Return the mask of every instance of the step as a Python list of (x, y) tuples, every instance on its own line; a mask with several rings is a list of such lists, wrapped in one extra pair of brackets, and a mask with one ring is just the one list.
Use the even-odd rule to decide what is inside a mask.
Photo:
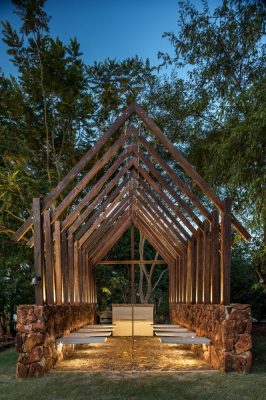
[(104, 343), (108, 340), (107, 339), (106, 337), (90, 337), (85, 338), (69, 337), (64, 337), (66, 338), (61, 338), (56, 340), (56, 344), (81, 344), (100, 343)]
[(163, 337), (159, 339), (161, 343), (170, 344), (203, 344), (207, 345), (211, 344), (211, 340), (208, 338), (204, 337), (186, 338), (167, 337)]
[(113, 332), (114, 328), (102, 328), (104, 329), (98, 328), (81, 328), (77, 331), (86, 332)]
[(115, 328), (116, 326), (116, 324), (94, 324), (90, 325), (87, 325), (80, 329), (87, 328), (97, 328), (101, 329), (108, 328)]
[(112, 332), (82, 332), (76, 331), (78, 332), (73, 332), (68, 336), (66, 337), (85, 337), (83, 338), (90, 337), (104, 337), (111, 336)]
[(170, 328), (154, 328), (153, 330), (157, 332), (192, 332), (189, 329), (185, 328), (172, 328), (168, 327)]
[(184, 338), (188, 337), (192, 338), (196, 336), (196, 333), (194, 332), (179, 332), (181, 333), (175, 332), (155, 332), (155, 335), (161, 337), (184, 337)]
[(150, 324), (154, 327), (152, 328), (183, 328), (179, 325), (171, 324)]

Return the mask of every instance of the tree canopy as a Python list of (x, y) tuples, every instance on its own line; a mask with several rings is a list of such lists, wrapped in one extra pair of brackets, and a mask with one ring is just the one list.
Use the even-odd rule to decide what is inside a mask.
[[(168, 136), (186, 155), (191, 162), (222, 197), (228, 194), (232, 197), (236, 213), (252, 232), (253, 238), (249, 245), (242, 245), (236, 236), (233, 264), (238, 272), (232, 278), (233, 295), (239, 299), (239, 282), (244, 278), (244, 271), (251, 271), (245, 281), (247, 286), (246, 301), (259, 295), (261, 306), (256, 316), (262, 316), (265, 311), (265, 256), (266, 218), (265, 195), (265, 150), (266, 146), (265, 123), (266, 118), (265, 109), (265, 27), (263, 23), (265, 16), (263, 2), (252, 0), (222, 0), (214, 10), (203, 0), (201, 7), (189, 1), (179, 1), (177, 31), (163, 34), (171, 42), (175, 56), (159, 53), (161, 64), (159, 73), (149, 60), (144, 61), (137, 56), (123, 60), (109, 59), (88, 65), (84, 62), (78, 39), (73, 37), (68, 43), (64, 43), (57, 37), (52, 37), (49, 30), (50, 17), (45, 10), (45, 0), (13, 0), (14, 11), (21, 21), (20, 31), (16, 31), (8, 21), (2, 21), (2, 37), (11, 60), (17, 71), (17, 76), (0, 75), (0, 226), (1, 244), (0, 267), (0, 318), (3, 329), (18, 303), (32, 302), (32, 290), (29, 284), (32, 271), (32, 252), (22, 243), (18, 245), (12, 242), (10, 236), (29, 215), (33, 197), (43, 196), (54, 187), (80, 158), (95, 142), (123, 109), (135, 99), (145, 107)], [(112, 281), (115, 287), (118, 281), (128, 282), (128, 277), (125, 273)], [(117, 254), (126, 258), (125, 246), (117, 246)], [(159, 272), (154, 275), (154, 284), (158, 278)], [(163, 285), (167, 286), (167, 279), (163, 279)], [(240, 301), (245, 301), (244, 293)], [(160, 150), (158, 143), (153, 144)], [(243, 269), (237, 267), (244, 264)]]

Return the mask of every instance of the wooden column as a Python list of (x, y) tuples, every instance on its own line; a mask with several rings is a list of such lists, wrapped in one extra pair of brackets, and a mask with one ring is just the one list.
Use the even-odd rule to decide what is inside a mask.
[(195, 304), (196, 302), (196, 278), (197, 258), (197, 242), (194, 236), (195, 235), (193, 235), (191, 243), (191, 300), (192, 304)]
[[(134, 304), (135, 304), (136, 301), (135, 296), (135, 266), (136, 265), (132, 264), (130, 269), (131, 273), (130, 275), (131, 277), (131, 303)], [(132, 223), (130, 231), (131, 235), (131, 259), (134, 260), (135, 258), (134, 238), (134, 226)]]
[(182, 287), (183, 285), (182, 293), (183, 303), (186, 303), (186, 299), (187, 283), (187, 251), (185, 251), (183, 257), (183, 265), (182, 282)]
[(197, 243), (197, 277), (196, 282), (197, 280), (196, 289), (196, 302), (200, 304), (203, 302), (203, 235), (202, 231), (198, 228)]
[(180, 295), (179, 280), (179, 276), (180, 262), (180, 258), (178, 255), (176, 262), (176, 280), (175, 278), (176, 293), (177, 303), (180, 303)]
[(78, 241), (74, 241), (74, 261), (73, 265), (74, 273), (74, 302), (75, 304), (79, 303), (79, 278), (78, 259)]
[(89, 303), (88, 298), (88, 255), (84, 252), (83, 256), (84, 258), (84, 301), (85, 303)]
[(43, 216), (44, 214), (44, 232), (45, 254), (45, 268), (46, 274), (45, 272), (46, 282), (46, 304), (50, 305), (54, 304), (54, 290), (53, 267), (53, 242), (51, 224), (51, 219), (50, 210), (45, 210)]
[(40, 280), (35, 287), (35, 299), (36, 305), (43, 305), (43, 265), (44, 261), (43, 252), (43, 230), (41, 210), (41, 202), (40, 198), (33, 198), (33, 213), (34, 235), (34, 266), (35, 272)]
[(67, 304), (69, 300), (69, 283), (68, 264), (68, 252), (67, 237), (67, 233), (68, 232), (64, 231), (61, 236), (62, 236), (62, 270), (63, 290), (63, 300), (64, 304)]
[(179, 270), (179, 293), (180, 303), (183, 303), (183, 288), (182, 284), (183, 270), (183, 257), (180, 257)]
[(188, 242), (187, 259), (187, 280), (186, 287), (187, 285), (186, 296), (186, 303), (191, 303), (192, 301), (192, 246), (190, 242)]
[(175, 260), (175, 263), (173, 265), (173, 280), (172, 297), (172, 302), (175, 303), (177, 302), (176, 289), (176, 272), (177, 268), (176, 266), (177, 262)]
[(78, 274), (79, 292), (79, 303), (82, 303), (83, 301), (83, 275), (82, 258), (82, 252), (80, 248), (78, 251)]
[(209, 305), (210, 301), (210, 271), (211, 273), (210, 264), (210, 225), (209, 223), (206, 219), (204, 222), (204, 244), (203, 242), (204, 248), (204, 258), (203, 262), (204, 266), (204, 303)]
[(224, 207), (225, 211), (222, 213), (221, 222), (221, 265), (220, 274), (221, 282), (220, 286), (221, 290), (220, 303), (226, 305), (230, 304), (230, 297), (231, 275), (231, 201), (228, 197), (224, 201)]
[(61, 225), (60, 221), (55, 221), (54, 226), (55, 226), (54, 235), (55, 257), (55, 266), (54, 270), (55, 276), (55, 286), (56, 304), (62, 304), (62, 268), (61, 247)]
[(68, 262), (69, 282), (69, 300), (70, 304), (74, 304), (74, 247), (73, 236), (71, 235), (68, 239)]
[(211, 236), (211, 302), (214, 304), (219, 304), (220, 300), (220, 241), (219, 236), (220, 238), (219, 227), (219, 212), (215, 209), (212, 213)]

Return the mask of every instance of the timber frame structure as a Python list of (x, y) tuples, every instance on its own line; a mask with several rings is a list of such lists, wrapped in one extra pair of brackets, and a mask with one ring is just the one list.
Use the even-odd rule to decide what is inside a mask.
[[(229, 199), (221, 200), (180, 152), (176, 148), (141, 107), (133, 102), (76, 165), (44, 199), (34, 198), (32, 214), (17, 231), (14, 235), (14, 240), (18, 241), (23, 237), (27, 237), (29, 247), (34, 246), (34, 263), (36, 275), (39, 283), (36, 287), (36, 305), (96, 303), (95, 269), (127, 229), (135, 225), (160, 255), (169, 268), (169, 303), (193, 304), (230, 304), (231, 240), (231, 228), (235, 229), (246, 241), (250, 236), (231, 211), (231, 203)], [(194, 182), (212, 204), (212, 209), (201, 202), (188, 182)], [(172, 162), (166, 162), (156, 147), (157, 142), (164, 148)], [(154, 142), (147, 137), (152, 134), (156, 137)], [(134, 257), (129, 263), (134, 266)], [(177, 168), (171, 167), (176, 162)], [(95, 176), (99, 178), (95, 183)]]

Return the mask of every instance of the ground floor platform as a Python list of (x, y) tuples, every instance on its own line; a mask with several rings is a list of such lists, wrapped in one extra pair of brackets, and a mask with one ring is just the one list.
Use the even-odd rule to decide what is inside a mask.
[(194, 352), (182, 345), (166, 344), (162, 344), (157, 337), (122, 337), (109, 337), (106, 343), (102, 343), (76, 346), (74, 352), (63, 360), (56, 364), (55, 370), (68, 371), (66, 370), (92, 371), (160, 371), (183, 371), (212, 370), (211, 366), (207, 362), (196, 356)]

